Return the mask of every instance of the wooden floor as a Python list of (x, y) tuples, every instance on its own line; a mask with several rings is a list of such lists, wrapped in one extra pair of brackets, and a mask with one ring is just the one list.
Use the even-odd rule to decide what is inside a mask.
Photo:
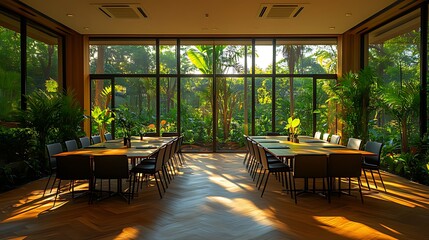
[(187, 162), (170, 185), (163, 199), (159, 199), (155, 184), (143, 188), (129, 206), (121, 197), (114, 197), (89, 205), (86, 197), (71, 199), (69, 195), (64, 195), (56, 207), (52, 209), (53, 195), (42, 197), (42, 190), (47, 179), (42, 179), (23, 186), (15, 190), (0, 194), (0, 239), (187, 239), (422, 239), (428, 239), (429, 215), (429, 187), (413, 183), (391, 174), (382, 173), (389, 192), (364, 191), (364, 204), (361, 203), (356, 191), (352, 196), (333, 197), (330, 204), (321, 196), (313, 194), (301, 195), (297, 204), (281, 190), (281, 184), (272, 178), (263, 199), (242, 164), (243, 154), (231, 154), (185, 154)]

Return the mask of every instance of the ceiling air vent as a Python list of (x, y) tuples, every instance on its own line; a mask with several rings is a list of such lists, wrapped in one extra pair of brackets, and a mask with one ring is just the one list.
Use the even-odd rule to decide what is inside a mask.
[(103, 4), (98, 7), (100, 11), (108, 17), (110, 18), (125, 19), (131, 19), (146, 18), (148, 17), (142, 7), (137, 4)]
[(260, 8), (258, 16), (261, 18), (293, 18), (298, 16), (304, 8), (301, 4), (262, 4)]

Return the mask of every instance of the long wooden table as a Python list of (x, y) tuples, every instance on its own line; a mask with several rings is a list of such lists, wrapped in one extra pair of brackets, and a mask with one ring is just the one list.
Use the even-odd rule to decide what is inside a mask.
[(133, 137), (131, 141), (131, 146), (132, 147), (128, 148), (123, 144), (123, 140), (121, 139), (110, 140), (105, 142), (92, 145), (88, 147), (68, 152), (64, 152), (54, 155), (53, 157), (61, 156), (76, 155), (87, 155), (91, 156), (102, 155), (126, 155), (129, 159), (146, 158), (150, 156), (157, 151), (158, 148), (171, 141), (176, 137), (145, 137), (142, 141), (137, 137)]
[(299, 154), (324, 154), (328, 155), (333, 153), (340, 154), (362, 154), (362, 156), (373, 156), (377, 154), (371, 152), (360, 150), (349, 149), (342, 145), (332, 144), (322, 140), (315, 139), (311, 137), (299, 137), (299, 143), (295, 143), (288, 141), (288, 136), (248, 136), (260, 144), (265, 148), (272, 154), (280, 158), (284, 158), (293, 157)]

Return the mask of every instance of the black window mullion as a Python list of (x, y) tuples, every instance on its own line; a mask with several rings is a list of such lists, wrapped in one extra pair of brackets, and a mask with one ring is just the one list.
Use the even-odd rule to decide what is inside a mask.
[(252, 107), (251, 114), (252, 130), (252, 134), (250, 135), (255, 135), (255, 100), (256, 102), (255, 93), (255, 39), (252, 39), (252, 74), (251, 72), (252, 80), (252, 104), (251, 109)]
[(27, 69), (27, 22), (25, 18), (21, 16), (20, 23), (20, 46), (21, 50), (20, 54), (21, 60), (20, 58), (21, 70), (21, 109), (25, 111), (27, 107), (27, 103), (25, 95), (28, 94), (26, 89)]
[(177, 117), (177, 131), (180, 135), (181, 133), (181, 76), (180, 72), (181, 68), (180, 63), (181, 65), (180, 56), (180, 39), (177, 39), (176, 46), (176, 63), (177, 77), (176, 82), (177, 80)]
[(273, 55), (272, 62), (273, 60), (272, 67), (272, 78), (271, 76), (272, 82), (272, 130), (270, 131), (275, 132), (276, 132), (276, 116), (275, 112), (276, 106), (276, 80), (275, 76), (276, 72), (276, 40), (274, 39), (272, 40), (273, 50)]
[(213, 133), (212, 140), (213, 145), (212, 143), (213, 152), (216, 152), (217, 146), (217, 142), (216, 138), (217, 134), (217, 107), (216, 100), (217, 90), (216, 85), (217, 81), (216, 76), (216, 62), (215, 62), (217, 58), (215, 48), (215, 43), (211, 46), (213, 47), (212, 62), (213, 63), (212, 70), (212, 97), (212, 103), (213, 101), (212, 108), (212, 116), (213, 114), (212, 121), (213, 121), (212, 126)]
[(156, 39), (156, 127), (157, 135), (160, 135), (160, 91), (160, 53), (159, 39)]

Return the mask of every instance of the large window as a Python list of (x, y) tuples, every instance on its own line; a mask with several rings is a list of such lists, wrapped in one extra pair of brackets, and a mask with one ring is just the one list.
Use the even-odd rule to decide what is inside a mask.
[(420, 11), (414, 11), (379, 28), (369, 33), (367, 37), (368, 41), (368, 64), (375, 72), (380, 81), (379, 88), (380, 92), (372, 96), (375, 108), (372, 114), (373, 119), (370, 131), (372, 140), (373, 138), (382, 142), (387, 142), (391, 140), (402, 143), (402, 147), (406, 148), (410, 142), (417, 142), (420, 136), (419, 127), (419, 114), (420, 70)]
[[(55, 92), (62, 91), (63, 86), (62, 71), (62, 63), (60, 54), (62, 45), (62, 38), (55, 33), (45, 28), (31, 22), (27, 22), (24, 18), (20, 18), (0, 11), (0, 109), (0, 121), (15, 121), (12, 112), (25, 107), (23, 96), (30, 94), (36, 90), (42, 90), (48, 92)], [(22, 60), (24, 60), (26, 68), (21, 67)], [(26, 22), (22, 24), (21, 19)], [(25, 46), (20, 45), (26, 42)], [(25, 85), (25, 90), (21, 87)], [(25, 26), (23, 30), (21, 26)], [(26, 75), (26, 79), (22, 78)]]
[(12, 111), (20, 108), (21, 94), (21, 79), (20, 58), (21, 54), (20, 43), (20, 23), (12, 18), (5, 15), (0, 12), (0, 110), (0, 121), (6, 121), (13, 120), (11, 115)]
[[(324, 81), (331, 81), (336, 79), (337, 51), (335, 39), (239, 39), (115, 39), (109, 40), (91, 39), (90, 56), (91, 79), (96, 80), (103, 74), (103, 78), (108, 77), (115, 86), (116, 93), (112, 97), (116, 108), (125, 105), (139, 116), (143, 125), (152, 125), (156, 134), (167, 132), (178, 132), (184, 135), (184, 151), (203, 152), (240, 150), (244, 148), (243, 135), (263, 135), (273, 131), (288, 134), (284, 128), (288, 118), (293, 113), (302, 120), (301, 134), (312, 135), (315, 130), (328, 131), (319, 127), (328, 127), (326, 115), (322, 101), (327, 98), (322, 87)], [(136, 61), (136, 56), (141, 56), (141, 61)], [(120, 136), (119, 128), (115, 135)], [(317, 79), (324, 75), (323, 81)]]

